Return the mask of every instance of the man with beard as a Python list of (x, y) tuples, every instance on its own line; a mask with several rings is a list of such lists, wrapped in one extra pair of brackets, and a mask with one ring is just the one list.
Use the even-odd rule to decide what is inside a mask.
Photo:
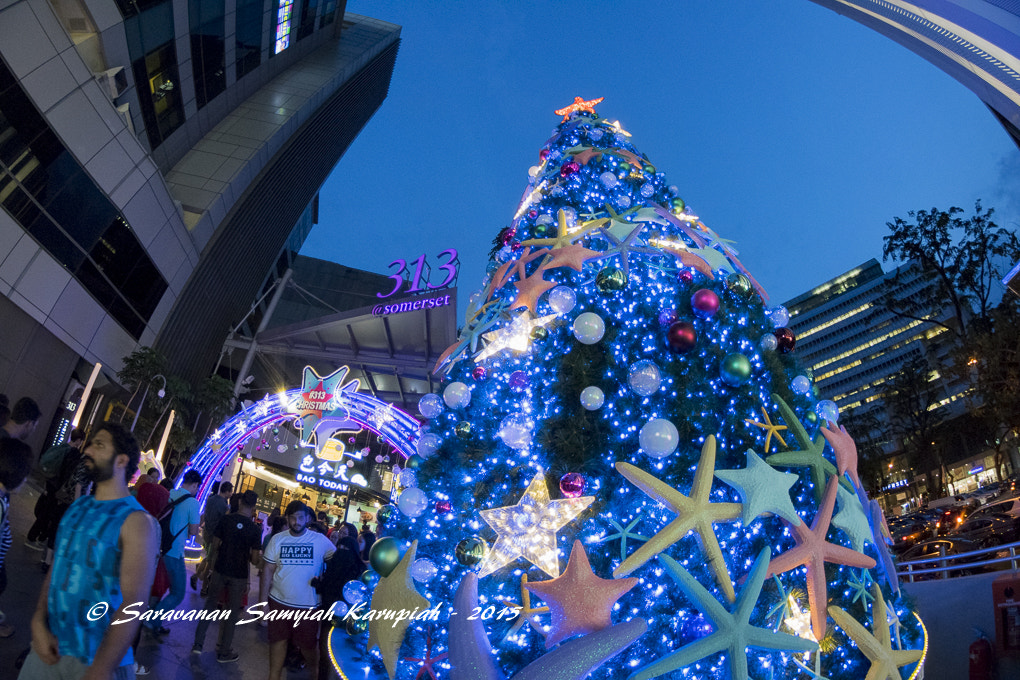
[(19, 680), (131, 680), (134, 664), (131, 645), (140, 624), (138, 616), (144, 606), (154, 575), (159, 545), (159, 528), (155, 521), (128, 492), (128, 481), (137, 469), (140, 453), (136, 440), (125, 428), (113, 422), (100, 425), (82, 455), (95, 486), (95, 494), (78, 498), (66, 512), (58, 527), (54, 564), (45, 581), (31, 622), (32, 649), (19, 675)]

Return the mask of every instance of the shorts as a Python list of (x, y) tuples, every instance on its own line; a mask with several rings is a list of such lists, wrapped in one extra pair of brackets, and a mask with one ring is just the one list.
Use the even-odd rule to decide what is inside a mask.
[[(274, 619), (267, 621), (268, 631), (268, 640), (270, 644), (284, 640), (293, 641), (298, 648), (308, 650), (316, 649), (318, 644), (318, 636), (320, 621), (312, 619), (305, 619), (296, 625), (293, 619)], [(269, 598), (269, 611), (288, 611), (303, 612), (314, 611), (315, 608), (303, 608), (287, 606)]]

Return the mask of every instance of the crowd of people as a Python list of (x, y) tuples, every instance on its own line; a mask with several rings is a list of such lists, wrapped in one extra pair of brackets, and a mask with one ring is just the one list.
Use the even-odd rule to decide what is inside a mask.
[[(233, 648), (234, 628), (248, 604), (252, 567), (258, 568), (258, 596), (268, 612), (324, 610), (343, 599), (343, 585), (363, 574), (375, 536), (365, 523), (360, 532), (349, 521), (326, 525), (326, 516), (297, 499), (270, 514), (268, 537), (254, 519), (258, 496), (252, 489), (238, 494), (228, 480), (216, 485), (201, 516), (197, 493), (204, 479), (196, 470), (187, 469), (178, 489), (154, 467), (138, 475), (141, 452), (132, 432), (112, 421), (95, 426), (90, 433), (74, 428), (67, 441), (35, 457), (26, 441), (42, 416), (35, 402), (25, 397), (12, 405), (0, 394), (0, 597), (7, 585), (4, 558), (12, 543), (8, 500), (37, 465), (45, 481), (24, 546), (41, 552), (40, 567), (46, 575), (31, 622), (31, 648), (24, 657), (18, 680), (124, 680), (149, 672), (135, 657), (143, 631), (158, 641), (165, 640), (174, 611), (186, 597), (187, 577), (183, 551), (189, 538), (201, 534), (206, 551), (189, 584), (204, 597), (204, 611), (229, 611), (221, 621), (215, 659), (221, 663), (236, 662), (240, 655)], [(297, 655), (315, 678), (327, 678), (330, 671), (324, 648), (330, 622), (305, 615), (297, 626), (291, 620), (268, 617), (269, 680), (280, 678), (290, 652)], [(211, 618), (200, 617), (191, 653), (202, 655)], [(15, 633), (0, 614), (0, 639)], [(106, 602), (109, 608), (96, 617), (94, 604)]]

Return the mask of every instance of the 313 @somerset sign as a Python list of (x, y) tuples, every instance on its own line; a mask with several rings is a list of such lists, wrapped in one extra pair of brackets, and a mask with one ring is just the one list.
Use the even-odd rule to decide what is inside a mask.
[[(434, 285), (431, 281), (432, 269), (423, 252), (414, 260), (397, 259), (389, 264), (389, 269), (397, 269), (388, 277), (394, 281), (393, 287), (389, 292), (376, 294), (379, 299), (386, 300), (399, 293), (419, 294), (448, 288), (456, 285), (460, 264), (457, 250), (452, 248), (442, 251), (436, 258), (438, 264), (437, 271), (443, 274), (442, 280)], [(451, 294), (433, 296), (423, 295), (377, 304), (373, 308), (373, 315), (385, 315), (448, 306), (451, 302)], [(410, 279), (405, 277), (410, 274)]]

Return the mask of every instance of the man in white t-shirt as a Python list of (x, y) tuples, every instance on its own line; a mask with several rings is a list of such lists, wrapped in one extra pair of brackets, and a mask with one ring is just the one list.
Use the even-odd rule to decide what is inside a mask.
[[(315, 517), (313, 511), (301, 501), (292, 501), (285, 510), (289, 531), (279, 533), (271, 538), (264, 552), (265, 565), (260, 584), (260, 601), (268, 602), (269, 610), (292, 610), (303, 611), (317, 608), (320, 598), (311, 581), (322, 574), (325, 561), (332, 556), (336, 548), (325, 535), (308, 529), (308, 525)], [(318, 679), (318, 642), (319, 620), (303, 619), (296, 627), (292, 619), (274, 619), (268, 621), (268, 635), (270, 646), (270, 680), (280, 680), (286, 655), (288, 641), (292, 640), (301, 651), (314, 680)]]

